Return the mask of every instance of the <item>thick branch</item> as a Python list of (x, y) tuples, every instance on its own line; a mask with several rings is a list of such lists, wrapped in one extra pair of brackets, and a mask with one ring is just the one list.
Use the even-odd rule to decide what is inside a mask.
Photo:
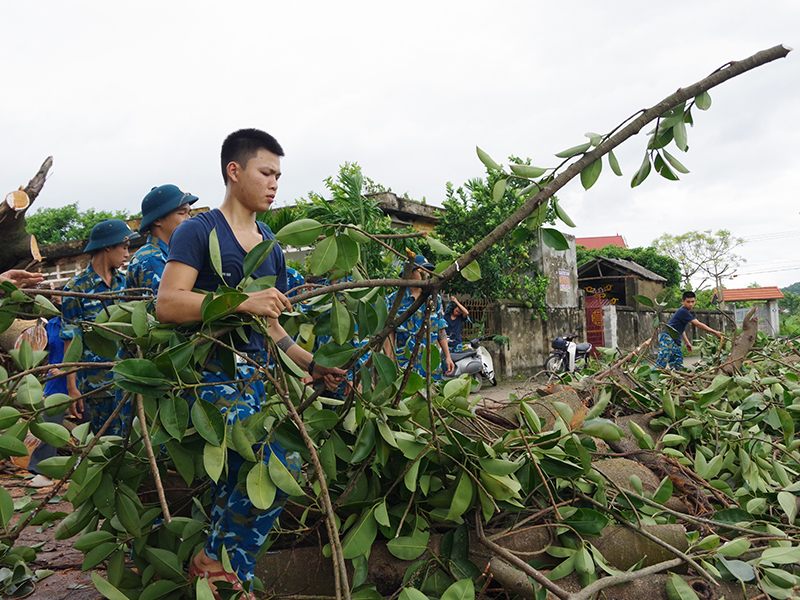
[(489, 248), (509, 233), (540, 206), (588, 166), (636, 134), (646, 125), (676, 106), (730, 79), (767, 63), (786, 56), (792, 49), (781, 44), (770, 49), (759, 52), (745, 60), (731, 62), (704, 79), (686, 88), (681, 88), (676, 92), (645, 111), (617, 133), (610, 137), (593, 150), (585, 154), (549, 183), (489, 234), (458, 259), (455, 263), (441, 273), (443, 281), (448, 281), (459, 271), (479, 257)]

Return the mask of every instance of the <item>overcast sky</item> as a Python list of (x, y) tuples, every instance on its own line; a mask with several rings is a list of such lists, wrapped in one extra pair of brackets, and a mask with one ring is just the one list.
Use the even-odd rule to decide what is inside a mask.
[[(528, 157), (538, 166), (556, 166), (555, 153), (586, 140), (585, 132), (607, 133), (631, 115), (722, 66), (778, 44), (800, 45), (800, 2), (725, 0), (650, 2), (628, 0), (401, 2), (148, 1), (124, 2), (59, 1), (2, 2), (0, 193), (27, 183), (47, 156), (54, 156), (54, 168), (35, 206), (54, 207), (78, 201), (80, 208), (139, 210), (143, 196), (152, 186), (170, 182), (201, 197), (199, 205), (218, 206), (224, 194), (218, 160), (222, 138), (240, 127), (259, 127), (275, 135), (286, 151), (277, 205), (289, 204), (311, 190), (324, 193), (323, 180), (347, 160), (360, 163), (366, 176), (414, 199), (441, 205), (448, 180), (456, 185), (484, 173), (474, 149), (477, 145), (505, 164), (509, 155)], [(630, 179), (643, 157), (645, 136), (632, 139), (617, 152), (625, 177), (606, 172), (588, 193), (574, 180), (558, 196), (578, 227), (567, 232), (580, 236), (623, 235), (630, 246), (647, 246), (660, 234), (724, 228), (750, 241), (739, 249), (747, 261), (727, 287), (787, 285), (800, 280), (800, 120), (800, 49), (785, 58), (745, 74), (711, 91), (713, 105), (708, 112), (695, 111), (687, 155), (675, 152), (691, 173), (672, 183), (652, 174), (641, 188), (630, 189)]]

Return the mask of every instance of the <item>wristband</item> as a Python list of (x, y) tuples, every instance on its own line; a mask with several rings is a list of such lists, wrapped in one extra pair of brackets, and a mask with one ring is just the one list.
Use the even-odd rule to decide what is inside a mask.
[(316, 367), (316, 362), (312, 359), (309, 363), (307, 369), (308, 373), (313, 379), (313, 372), (315, 365)]
[(290, 336), (286, 335), (278, 340), (276, 342), (277, 347), (283, 351), (283, 352), (287, 352), (290, 347), (297, 344)]

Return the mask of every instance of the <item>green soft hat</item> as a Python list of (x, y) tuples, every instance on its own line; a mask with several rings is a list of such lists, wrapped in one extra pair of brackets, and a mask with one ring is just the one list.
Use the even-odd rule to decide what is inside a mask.
[(198, 200), (198, 197), (186, 192), (181, 191), (176, 185), (166, 184), (157, 187), (153, 187), (143, 200), (141, 205), (142, 213), (142, 217), (139, 231), (143, 232), (155, 221), (165, 216), (174, 210), (185, 204), (192, 204)]
[(99, 249), (111, 246), (140, 237), (138, 233), (132, 231), (124, 221), (117, 219), (105, 219), (98, 223), (92, 228), (88, 245), (85, 247), (84, 252), (88, 252)]

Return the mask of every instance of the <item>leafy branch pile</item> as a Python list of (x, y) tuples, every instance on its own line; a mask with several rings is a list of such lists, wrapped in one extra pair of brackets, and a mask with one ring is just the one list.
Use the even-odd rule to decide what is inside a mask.
[[(660, 374), (643, 367), (627, 368), (631, 358), (575, 381), (576, 392), (543, 390), (537, 402), (515, 401), (501, 415), (476, 407), (469, 379), (457, 379), (438, 387), (377, 352), (386, 337), (419, 308), (429, 313), (430, 295), (458, 274), (477, 281), (482, 273), (475, 259), (528, 218), (540, 222), (553, 194), (579, 173), (587, 190), (600, 174), (600, 158), (653, 120), (659, 121), (646, 156), (664, 176), (666, 121), (679, 148), (687, 101), (735, 75), (785, 55), (789, 50), (779, 46), (723, 69), (646, 110), (622, 129), (560, 154), (568, 158), (550, 173), (510, 170), (529, 180), (530, 196), (507, 219), (460, 257), (443, 262), (412, 306), (402, 314), (383, 300), (383, 287), (409, 285), (410, 262), (402, 280), (364, 280), (360, 246), (381, 241), (356, 225), (300, 219), (278, 232), (278, 240), (295, 246), (317, 242), (310, 260), (312, 273), (347, 272), (354, 279), (299, 295), (293, 300), (304, 309), (283, 316), (287, 331), (333, 338), (313, 355), (319, 365), (350, 369), (353, 384), (344, 396), (333, 398), (301, 384), (302, 373), (270, 342), (263, 365), (235, 353), (234, 342), (246, 326), (266, 331), (266, 322), (233, 313), (247, 295), (274, 282), (249, 277), (272, 248), (266, 241), (250, 251), (244, 265), (245, 279), (235, 288), (220, 288), (203, 302), (202, 323), (174, 328), (154, 321), (148, 299), (109, 300), (96, 323), (81, 323), (85, 344), (111, 363), (115, 384), (133, 404), (134, 424), (126, 438), (90, 434), (84, 425), (72, 430), (41, 422), (42, 413), (64, 410), (69, 398), (42, 395), (43, 356), (25, 347), (13, 355), (16, 374), (0, 373), (0, 454), (20, 455), (28, 430), (55, 446), (71, 445), (75, 454), (41, 461), (40, 470), (70, 487), (64, 496), (76, 509), (55, 527), (58, 539), (72, 538), (85, 556), (83, 569), (106, 565), (107, 581), (93, 573), (94, 584), (110, 600), (176, 598), (186, 595), (210, 600), (207, 581), (188, 582), (185, 566), (202, 544), (207, 521), (207, 485), (226, 471), (231, 450), (245, 458), (237, 476), (254, 505), (267, 508), (280, 487), (292, 496), (292, 508), (283, 514), (279, 534), (265, 549), (293, 552), (304, 545), (323, 544), (332, 564), (334, 587), (316, 597), (419, 600), (509, 596), (587, 599), (608, 586), (688, 564), (701, 576), (754, 583), (776, 598), (789, 597), (799, 581), (790, 566), (800, 559), (792, 503), (800, 457), (795, 440), (796, 348), (761, 339), (760, 354), (719, 365), (728, 375), (707, 369), (693, 376)], [(213, 350), (231, 380), (238, 361), (251, 361), (269, 391), (261, 413), (227, 426), (218, 407), (197, 397), (200, 370)], [(46, 510), (48, 498), (19, 507), (0, 489), (1, 560), (22, 570), (34, 549), (13, 545), (23, 527), (60, 520)], [(628, 572), (591, 542), (616, 525), (632, 529), (675, 557)], [(597, 467), (609, 456), (604, 443), (660, 471), (651, 490), (635, 479), (615, 480)], [(303, 456), (308, 466), (298, 484), (277, 460), (263, 464), (264, 435)], [(33, 298), (4, 282), (2, 314), (53, 310), (43, 293)], [(657, 529), (673, 522), (686, 525), (688, 544), (663, 541)], [(672, 575), (664, 586), (670, 597), (692, 598), (695, 592), (679, 575)], [(646, 423), (622, 427), (615, 422), (622, 413), (657, 411)], [(690, 500), (684, 512), (664, 505), (673, 495)], [(404, 560), (397, 579), (385, 575), (385, 568), (393, 559)], [(543, 531), (548, 539), (536, 547), (525, 541), (530, 531)], [(581, 591), (571, 591), (560, 579), (575, 572)], [(84, 368), (74, 361), (72, 344), (65, 359), (64, 369)], [(212, 233), (211, 262), (219, 270), (219, 251)], [(483, 153), (479, 154), (489, 170), (504, 171)], [(553, 229), (544, 236), (557, 245), (564, 237)], [(421, 357), (429, 366), (440, 359), (434, 350)], [(452, 252), (441, 243), (427, 240), (441, 255)], [(633, 183), (640, 184), (648, 172), (642, 165)], [(117, 358), (120, 344), (135, 358)], [(493, 187), (504, 188), (510, 175), (500, 177)], [(385, 543), (386, 552), (377, 568), (375, 558)], [(521, 535), (521, 548), (504, 544)], [(274, 570), (283, 584), (295, 581)]]

